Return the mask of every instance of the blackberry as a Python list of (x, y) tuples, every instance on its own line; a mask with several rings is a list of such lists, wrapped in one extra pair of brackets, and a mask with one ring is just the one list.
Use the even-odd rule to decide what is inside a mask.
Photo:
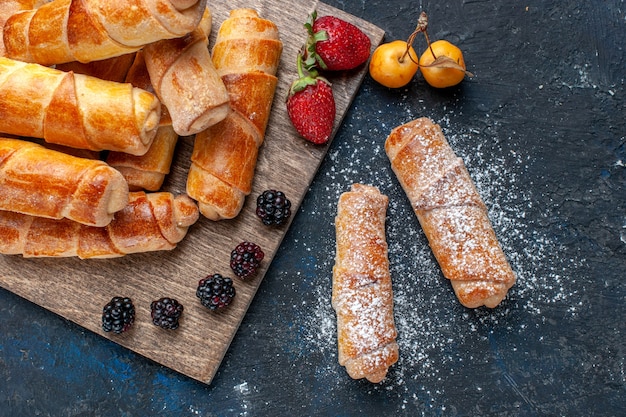
[(231, 278), (224, 277), (220, 274), (213, 274), (212, 276), (208, 276), (200, 280), (197, 288), (196, 295), (200, 300), (201, 304), (213, 311), (229, 305), (235, 296), (236, 292)]
[(258, 196), (257, 201), (256, 215), (260, 218), (265, 225), (280, 225), (285, 223), (291, 215), (291, 202), (282, 191), (271, 190), (267, 190)]
[(164, 297), (151, 302), (151, 315), (153, 324), (163, 328), (173, 330), (179, 328), (179, 320), (184, 310), (183, 305), (179, 303), (176, 299)]
[(134, 322), (135, 316), (135, 308), (131, 299), (126, 297), (121, 297), (117, 296), (112, 298), (110, 302), (103, 307), (102, 320), (102, 327), (103, 331), (108, 332), (112, 331), (118, 334), (122, 333), (128, 330)]
[(260, 247), (254, 243), (243, 241), (231, 252), (230, 267), (239, 278), (245, 278), (255, 274), (258, 267), (264, 256), (264, 254)]

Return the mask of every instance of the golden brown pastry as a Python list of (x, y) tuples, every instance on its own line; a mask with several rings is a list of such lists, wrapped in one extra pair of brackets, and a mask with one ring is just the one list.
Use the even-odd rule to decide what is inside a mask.
[(187, 182), (187, 193), (198, 202), (201, 213), (208, 218), (214, 220), (234, 218), (240, 212), (246, 196), (251, 192), (259, 148), (263, 142), (277, 83), (276, 73), (282, 50), (282, 46), (276, 25), (271, 21), (261, 18), (254, 9), (237, 9), (231, 11), (229, 18), (224, 21), (218, 32), (212, 55), (213, 62), (229, 93), (231, 109), (225, 119), (196, 135)]
[(155, 95), (126, 83), (111, 82), (80, 74), (67, 73), (51, 68), (0, 57), (0, 95), (2, 102), (0, 109), (0, 132), (27, 137), (43, 138), (47, 142), (84, 149), (97, 150), (115, 150), (137, 155), (146, 153), (156, 133), (160, 117), (160, 102)]
[[(0, 28), (3, 28), (6, 21), (12, 15), (21, 11), (35, 9), (46, 3), (51, 0), (2, 0), (0, 3)], [(5, 52), (4, 43), (2, 38), (0, 35), (0, 56), (4, 56)]]
[(83, 63), (76, 61), (55, 65), (56, 69), (66, 72), (71, 72), (92, 76), (103, 80), (119, 82), (124, 82), (129, 71), (135, 59), (135, 53), (130, 53), (102, 60), (94, 61)]
[(135, 192), (130, 194), (128, 205), (116, 215), (114, 220), (105, 227), (95, 227), (80, 224), (67, 219), (56, 220), (37, 217), (12, 212), (0, 211), (0, 253), (10, 255), (21, 254), (25, 257), (53, 257), (106, 258), (119, 257), (127, 254), (152, 251), (171, 250), (185, 237), (189, 227), (197, 221), (199, 215), (196, 204), (185, 195), (175, 196), (167, 192), (151, 193)]
[[(161, 102), (161, 117), (156, 135), (149, 150), (143, 155), (137, 156), (122, 152), (109, 152), (106, 159), (107, 163), (119, 170), (124, 176), (128, 183), (131, 191), (143, 190), (152, 191), (159, 190), (170, 170), (179, 136), (173, 129), (172, 122), (168, 109)], [(136, 52), (134, 61), (127, 74), (126, 81), (139, 88), (154, 92), (146, 65), (144, 50)]]
[(385, 222), (388, 198), (375, 187), (361, 184), (353, 184), (350, 191), (342, 194), (339, 199), (335, 221), (336, 229), (336, 257), (333, 269), (332, 304), (337, 316), (338, 359), (340, 365), (345, 366), (348, 373), (354, 379), (366, 378), (371, 382), (378, 383), (384, 379), (390, 366), (397, 362), (399, 353), (396, 341), (397, 333), (394, 322), (392, 281), (389, 270), (388, 251), (385, 234)]
[(16, 139), (0, 138), (0, 209), (55, 219), (67, 218), (82, 223), (94, 226), (103, 226), (111, 222), (115, 213), (126, 206), (129, 194), (128, 185), (120, 173), (102, 161), (75, 157), (49, 149), (34, 143)]
[(163, 125), (158, 128), (157, 134), (150, 148), (146, 154), (140, 156), (136, 156), (120, 152), (109, 152), (106, 159), (107, 163), (122, 173), (128, 184), (131, 191), (145, 190), (150, 191), (156, 191), (160, 189), (164, 181), (166, 175), (169, 174), (177, 142), (179, 137), (173, 129), (171, 125)]
[(177, 0), (137, 0), (132, 2), (103, 0), (55, 0), (35, 9), (18, 12), (8, 18), (4, 25), (3, 34), (6, 56), (18, 60), (49, 65), (75, 61), (88, 62), (105, 59), (137, 51), (145, 45), (159, 40), (181, 37), (195, 29), (199, 23), (206, 6), (206, 0), (199, 0), (192, 2)]
[(156, 94), (168, 110), (174, 131), (181, 136), (193, 135), (217, 123), (225, 118), (230, 108), (228, 92), (213, 63), (208, 48), (208, 37), (211, 25), (211, 14), (207, 8), (201, 24), (193, 31), (180, 38), (163, 40), (147, 45), (143, 50), (147, 69)]
[[(132, 64), (127, 72), (125, 82), (132, 84), (133, 86), (144, 90), (156, 95), (156, 93), (150, 79), (145, 60), (144, 50), (143, 49), (134, 53), (134, 59)], [(167, 125), (171, 125), (172, 121), (166, 106), (161, 101), (160, 105), (161, 109), (161, 116), (159, 122), (159, 126)]]
[(440, 126), (425, 118), (419, 118), (394, 129), (386, 140), (385, 148), (393, 170), (409, 199), (445, 277), (449, 279), (460, 303), (469, 308), (484, 306), (494, 308), (505, 298), (509, 289), (517, 280), (501, 248), (488, 217), (487, 210), (461, 158), (457, 157), (445, 138)]
[(9, 17), (14, 14), (20, 11), (27, 10), (35, 9), (41, 6), (46, 3), (50, 2), (52, 0), (3, 0), (0, 4), (0, 17), (2, 24)]

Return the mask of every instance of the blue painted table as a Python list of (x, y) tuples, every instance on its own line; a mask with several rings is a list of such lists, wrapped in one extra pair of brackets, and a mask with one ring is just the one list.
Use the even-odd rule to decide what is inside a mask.
[[(0, 415), (101, 416), (359, 415), (510, 416), (576, 415), (613, 416), (626, 414), (625, 366), (626, 176), (626, 110), (624, 97), (626, 13), (622, 0), (597, 3), (529, 0), (525, 2), (347, 1), (326, 2), (384, 28), (388, 40), (407, 38), (421, 9), (429, 12), (431, 39), (445, 38), (460, 46), (475, 77), (450, 90), (433, 90), (418, 75), (405, 89), (387, 90), (367, 77), (330, 149), (212, 384), (207, 386), (154, 363), (10, 293), (0, 289)], [(434, 261), (416, 219), (389, 166), (382, 145), (391, 128), (422, 115), (439, 122), (456, 152), (464, 159), (488, 207), (495, 230), (519, 278), (508, 299), (494, 311), (461, 308)], [(388, 233), (401, 357), (380, 385), (350, 380), (337, 362), (334, 314), (329, 304), (334, 250), (334, 215), (338, 196), (354, 182), (374, 183), (390, 198)]]

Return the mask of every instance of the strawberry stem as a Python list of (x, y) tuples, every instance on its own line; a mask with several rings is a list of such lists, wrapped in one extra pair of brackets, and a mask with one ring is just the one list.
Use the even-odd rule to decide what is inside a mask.
[(297, 56), (297, 68), (298, 78), (292, 82), (287, 99), (296, 93), (303, 90), (310, 85), (315, 85), (318, 81), (326, 83), (330, 85), (331, 83), (324, 77), (320, 76), (315, 67), (308, 67), (303, 57), (302, 51)]
[(308, 68), (312, 68), (318, 65), (322, 69), (327, 69), (327, 66), (323, 60), (316, 51), (316, 43), (327, 40), (328, 36), (327, 32), (323, 30), (315, 33), (313, 27), (317, 16), (317, 12), (315, 9), (309, 16), (304, 26), (307, 31), (307, 39), (304, 48), (305, 64)]
[(310, 67), (303, 59), (303, 54), (298, 52), (297, 59), (297, 70), (299, 78), (303, 78), (308, 77), (314, 78), (318, 75), (317, 71), (314, 67)]

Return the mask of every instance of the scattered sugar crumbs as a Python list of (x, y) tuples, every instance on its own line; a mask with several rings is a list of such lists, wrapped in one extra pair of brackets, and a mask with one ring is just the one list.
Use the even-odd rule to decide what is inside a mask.
[[(571, 272), (585, 265), (585, 259), (563, 259), (564, 248), (542, 223), (551, 224), (544, 210), (535, 206), (537, 199), (525, 184), (531, 160), (522, 150), (516, 150), (516, 137), (506, 138), (506, 146), (496, 142), (487, 145), (477, 139), (480, 132), (460, 131), (445, 118), (438, 121), (453, 149), (464, 161), (482, 197), (489, 209), (489, 216), (501, 245), (518, 277), (506, 300), (498, 308), (469, 310), (460, 306), (448, 282), (443, 278), (403, 191), (397, 183), (388, 163), (383, 142), (376, 135), (385, 138), (391, 128), (382, 125), (379, 131), (352, 138), (356, 142), (345, 149), (331, 149), (328, 155), (329, 167), (324, 171), (326, 187), (320, 201), (313, 205), (327, 204), (329, 213), (334, 213), (339, 196), (354, 182), (371, 183), (390, 197), (387, 219), (387, 238), (394, 291), (394, 309), (401, 359), (389, 370), (388, 379), (371, 390), (387, 390), (389, 395), (397, 395), (408, 408), (418, 402), (440, 407), (445, 403), (446, 394), (439, 382), (463, 361), (450, 347), (471, 344), (478, 338), (486, 339), (495, 330), (523, 336), (529, 327), (546, 320), (543, 309), (560, 303), (560, 310), (574, 318), (582, 308), (581, 298), (573, 288), (577, 286)], [(334, 376), (337, 385), (349, 384), (349, 377), (336, 361), (336, 316), (330, 305), (332, 267), (334, 263), (334, 219), (330, 218), (323, 229), (331, 232), (324, 242), (328, 257), (318, 256), (314, 274), (307, 274), (306, 280), (312, 280), (303, 304), (312, 303), (296, 313), (301, 322), (303, 349), (321, 355), (327, 362), (319, 364), (316, 372)], [(366, 160), (358, 151), (358, 147), (370, 147), (371, 160)], [(322, 217), (314, 207), (307, 215)], [(415, 383), (425, 392), (416, 394)], [(310, 248), (304, 248), (313, 253), (321, 252)], [(516, 320), (509, 319), (512, 315), (519, 316)]]

